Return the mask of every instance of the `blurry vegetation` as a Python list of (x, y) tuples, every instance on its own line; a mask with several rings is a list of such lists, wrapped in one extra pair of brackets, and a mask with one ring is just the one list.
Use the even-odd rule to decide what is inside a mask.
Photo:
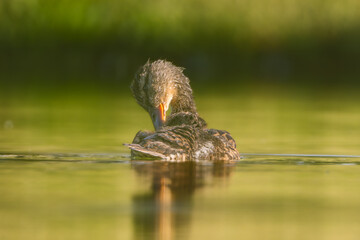
[[(355, 84), (360, 74), (360, 70), (357, 66), (360, 59), (360, 0), (225, 0), (221, 1), (209, 0), (186, 0), (182, 1), (162, 0), (145, 0), (141, 1), (127, 0), (1, 0), (0, 5), (0, 71), (7, 76), (0, 79), (21, 83), (28, 81), (53, 81), (66, 82), (75, 79), (80, 83), (91, 80), (85, 76), (92, 76), (93, 81), (104, 83), (127, 83), (138, 67), (148, 59), (165, 58), (187, 68), (187, 73), (193, 81), (204, 79), (216, 80), (220, 78), (246, 82), (251, 78), (259, 81), (270, 80), (294, 83), (318, 83)], [(43, 76), (49, 74), (52, 78), (37, 78), (39, 74)]]
[(153, 129), (149, 117), (136, 103), (129, 90), (129, 83), (137, 69), (149, 59), (165, 58), (186, 69), (185, 73), (191, 80), (199, 110), (211, 127), (230, 130), (242, 152), (357, 154), (359, 144), (358, 139), (360, 59), (360, 0), (184, 0), (180, 1), (160, 0), (0, 0), (0, 141), (1, 151), (82, 151), (117, 151), (123, 142), (130, 142), (138, 129)]

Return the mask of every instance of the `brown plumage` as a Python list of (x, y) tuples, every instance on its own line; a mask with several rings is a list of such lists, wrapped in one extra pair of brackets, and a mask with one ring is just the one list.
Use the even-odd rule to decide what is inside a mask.
[[(160, 60), (150, 63), (149, 61), (140, 69), (131, 85), (131, 89), (136, 100), (151, 116), (156, 132), (140, 131), (136, 134), (132, 144), (126, 144), (131, 150), (132, 158), (156, 158), (170, 160), (207, 159), (208, 160), (236, 160), (241, 158), (236, 148), (235, 141), (227, 131), (212, 129), (207, 129), (207, 123), (198, 115), (190, 86), (189, 80), (183, 73), (183, 69), (175, 66), (171, 62)], [(167, 121), (165, 114), (171, 105), (172, 112)]]

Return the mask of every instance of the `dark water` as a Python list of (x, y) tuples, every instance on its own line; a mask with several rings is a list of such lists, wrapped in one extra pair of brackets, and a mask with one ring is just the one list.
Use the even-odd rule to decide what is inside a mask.
[(360, 125), (359, 96), (343, 94), (299, 95), (295, 92), (291, 93), (278, 92), (268, 91), (222, 95), (196, 95), (199, 113), (208, 121), (210, 127), (229, 130), (236, 140), (243, 159), (235, 162), (200, 161), (178, 162), (146, 161), (130, 161), (128, 150), (121, 143), (131, 142), (138, 129), (152, 129), (150, 119), (128, 94), (123, 95), (102, 93), (43, 95), (26, 94), (2, 95), (0, 113), (0, 239), (247, 239), (359, 239), (360, 233)]

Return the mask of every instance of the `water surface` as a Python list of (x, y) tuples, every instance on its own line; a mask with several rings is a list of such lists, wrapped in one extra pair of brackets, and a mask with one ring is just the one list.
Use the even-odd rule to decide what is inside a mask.
[(109, 94), (96, 91), (78, 94), (71, 93), (35, 95), (31, 94), (4, 94), (0, 103), (0, 239), (225, 239), (357, 239), (360, 235), (360, 151), (360, 115), (358, 105), (358, 96), (344, 94), (310, 95), (277, 91), (268, 91), (221, 95), (196, 95), (199, 112), (208, 122), (210, 127), (229, 130), (236, 140), (243, 159), (234, 162), (202, 161), (174, 162), (130, 160), (128, 151), (121, 143), (130, 142), (139, 129), (152, 129), (150, 119), (128, 94)]
[(88, 154), (0, 155), (0, 191), (2, 195), (0, 202), (0, 235), (2, 239), (203, 239), (240, 239), (339, 239), (357, 239), (360, 233), (359, 227), (360, 219), (360, 192), (358, 188), (360, 181), (360, 158), (262, 156), (252, 155), (235, 162), (203, 161), (175, 162), (151, 161), (129, 161), (126, 154)]

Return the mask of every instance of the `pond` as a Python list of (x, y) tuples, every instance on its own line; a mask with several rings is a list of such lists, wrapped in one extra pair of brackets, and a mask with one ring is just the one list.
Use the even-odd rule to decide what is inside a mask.
[(174, 162), (131, 160), (129, 152), (121, 143), (130, 143), (139, 129), (153, 129), (150, 119), (135, 102), (127, 91), (116, 93), (99, 90), (85, 91), (40, 92), (4, 93), (1, 98), (0, 107), (0, 233), (0, 239), (275, 239), (358, 239), (360, 219), (360, 124), (359, 95), (336, 91), (321, 93), (248, 88), (244, 90), (229, 90), (229, 94), (220, 94), (215, 90), (204, 93), (195, 94), (199, 112), (208, 122), (210, 127), (229, 130), (236, 141), (243, 158), (234, 162), (205, 161)]

